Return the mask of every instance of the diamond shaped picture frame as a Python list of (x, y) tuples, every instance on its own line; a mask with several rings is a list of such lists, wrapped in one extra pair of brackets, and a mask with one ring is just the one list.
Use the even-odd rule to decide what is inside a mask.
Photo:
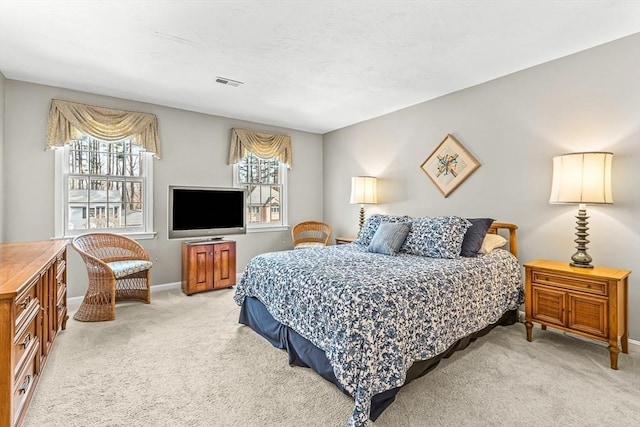
[(435, 149), (420, 166), (420, 167), (433, 182), (442, 194), (446, 198), (481, 165), (452, 135), (448, 134), (446, 136)]

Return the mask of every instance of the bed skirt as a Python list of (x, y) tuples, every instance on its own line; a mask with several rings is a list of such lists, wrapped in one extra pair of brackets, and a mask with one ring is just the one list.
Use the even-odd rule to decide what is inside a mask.
[[(251, 297), (246, 297), (241, 308), (239, 322), (249, 327), (269, 341), (273, 346), (287, 351), (290, 365), (311, 368), (325, 379), (331, 382), (344, 393), (349, 395), (338, 382), (334, 374), (333, 369), (324, 352), (294, 330), (287, 326), (283, 325), (274, 319), (263, 304), (258, 299)], [(406, 376), (405, 385), (433, 370), (443, 358), (447, 358), (457, 351), (466, 348), (469, 344), (487, 333), (497, 325), (510, 325), (516, 323), (518, 316), (517, 310), (511, 310), (504, 313), (502, 317), (495, 323), (490, 325), (479, 331), (459, 340), (444, 352), (428, 360), (415, 362), (408, 371)], [(372, 396), (369, 419), (375, 421), (394, 400), (402, 386)]]

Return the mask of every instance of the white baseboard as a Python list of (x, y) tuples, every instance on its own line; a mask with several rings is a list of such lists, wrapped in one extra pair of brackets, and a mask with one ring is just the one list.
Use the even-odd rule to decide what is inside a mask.
[[(525, 314), (523, 311), (519, 311), (518, 314), (518, 319), (520, 323), (524, 323), (525, 321)], [(640, 346), (640, 341), (631, 339), (628, 339), (628, 344), (636, 346)], [(554, 328), (549, 328), (548, 330), (555, 332), (561, 333), (565, 332)]]
[(159, 291), (169, 290), (180, 289), (181, 287), (181, 282), (172, 282), (174, 283), (161, 284), (157, 285), (153, 285), (150, 289), (152, 293)]
[[(169, 290), (180, 289), (181, 287), (181, 282), (175, 282), (171, 283), (154, 285), (149, 288), (152, 294), (156, 292)], [(72, 297), (67, 299), (67, 307), (69, 312), (75, 311), (79, 307), (83, 300), (84, 296), (80, 296), (78, 297)]]

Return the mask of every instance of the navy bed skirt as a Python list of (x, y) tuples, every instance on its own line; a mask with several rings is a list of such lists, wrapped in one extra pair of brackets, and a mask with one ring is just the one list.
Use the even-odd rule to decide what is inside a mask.
[[(294, 330), (287, 326), (283, 325), (274, 319), (263, 304), (258, 299), (251, 297), (246, 297), (241, 308), (239, 322), (248, 326), (269, 341), (273, 346), (287, 351), (290, 365), (311, 368), (325, 379), (331, 382), (344, 393), (349, 395), (338, 382), (334, 374), (333, 369), (324, 352)], [(512, 310), (505, 313), (498, 322), (458, 341), (443, 353), (430, 359), (413, 363), (407, 374), (405, 385), (417, 378), (424, 375), (435, 368), (442, 358), (449, 358), (455, 351), (465, 349), (469, 344), (487, 333), (497, 325), (511, 325), (517, 321), (517, 310)], [(398, 387), (373, 396), (371, 403), (370, 420), (375, 421), (394, 400), (401, 387)]]

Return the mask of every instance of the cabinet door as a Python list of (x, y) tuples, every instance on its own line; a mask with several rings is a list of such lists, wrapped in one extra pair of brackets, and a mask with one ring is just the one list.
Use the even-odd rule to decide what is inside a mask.
[(236, 265), (235, 242), (226, 242), (224, 243), (216, 244), (214, 248), (214, 288), (225, 288), (235, 285), (236, 277)]
[(583, 294), (569, 293), (569, 319), (568, 327), (574, 330), (583, 332), (588, 334), (605, 338), (608, 336), (608, 320), (607, 299)]
[(188, 272), (188, 285), (190, 293), (206, 291), (207, 290), (213, 289), (214, 278), (213, 265), (213, 245), (210, 244), (206, 245), (193, 245), (189, 247)]
[(565, 318), (566, 292), (557, 290), (536, 284), (532, 284), (532, 316), (533, 320), (555, 325), (562, 326), (566, 325)]
[(41, 363), (49, 352), (57, 331), (57, 310), (53, 309), (56, 305), (57, 299), (57, 286), (53, 264), (49, 264), (41, 273), (40, 276), (39, 285), (41, 289), (41, 322), (42, 326), (41, 345)]

